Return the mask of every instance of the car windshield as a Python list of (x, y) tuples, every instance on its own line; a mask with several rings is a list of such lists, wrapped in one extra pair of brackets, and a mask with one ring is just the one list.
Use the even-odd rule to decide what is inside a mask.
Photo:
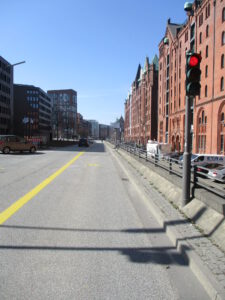
[(198, 157), (197, 155), (193, 154), (191, 156), (191, 160), (193, 160)]

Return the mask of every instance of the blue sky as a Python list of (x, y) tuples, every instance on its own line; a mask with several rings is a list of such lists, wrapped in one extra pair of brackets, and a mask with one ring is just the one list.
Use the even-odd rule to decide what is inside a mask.
[(166, 1), (138, 0), (0, 0), (1, 11), (0, 16), (0, 54), (12, 64), (23, 60), (27, 63), (15, 67), (14, 83), (32, 84), (40, 87), (44, 90), (72, 88), (78, 92), (78, 110), (85, 119), (96, 119), (101, 123), (108, 124), (124, 113), (124, 102), (136, 73), (138, 64), (144, 65), (145, 57), (148, 56), (150, 60), (158, 53), (158, 44), (165, 34), (167, 18), (171, 18), (171, 22), (182, 23), (187, 19), (183, 9), (185, 1), (181, 0)]

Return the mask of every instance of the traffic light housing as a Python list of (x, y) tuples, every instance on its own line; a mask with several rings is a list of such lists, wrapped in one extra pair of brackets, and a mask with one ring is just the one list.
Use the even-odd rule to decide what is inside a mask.
[(200, 95), (201, 83), (200, 85), (201, 75), (200, 65), (201, 59), (202, 59), (200, 54), (199, 53), (187, 52), (186, 55), (186, 95), (189, 96), (195, 96)]

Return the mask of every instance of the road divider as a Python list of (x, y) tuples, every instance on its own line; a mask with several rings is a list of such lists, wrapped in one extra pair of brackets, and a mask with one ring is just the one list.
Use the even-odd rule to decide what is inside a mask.
[(3, 211), (0, 215), (0, 225), (4, 223), (7, 220), (21, 208), (28, 202), (33, 198), (42, 190), (49, 184), (57, 177), (62, 173), (72, 164), (85, 152), (80, 152), (79, 154), (75, 156), (75, 157), (62, 167), (43, 181), (29, 192), (27, 194), (20, 198), (9, 207)]

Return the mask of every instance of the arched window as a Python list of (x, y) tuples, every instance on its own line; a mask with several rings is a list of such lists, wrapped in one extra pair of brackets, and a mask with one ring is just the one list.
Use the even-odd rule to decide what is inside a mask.
[(205, 114), (203, 109), (202, 114), (202, 123), (204, 123)]
[(224, 54), (222, 54), (221, 59), (221, 68), (224, 68)]
[(209, 35), (209, 25), (207, 25), (206, 28), (206, 37), (210, 36)]
[(199, 44), (203, 43), (202, 42), (202, 32), (200, 32), (199, 37)]
[(221, 155), (222, 154), (224, 154), (225, 150), (225, 143), (224, 145), (225, 140), (224, 125), (225, 125), (224, 120), (225, 122), (225, 115), (224, 111), (225, 113), (224, 106), (219, 119), (220, 125), (220, 143), (219, 147)]
[(225, 20), (225, 6), (222, 11), (222, 22), (224, 22)]
[(208, 92), (207, 85), (205, 87), (205, 97), (209, 96), (208, 95)]
[(208, 44), (206, 47), (206, 54), (205, 55), (207, 59), (208, 56)]
[(222, 91), (224, 91), (224, 77), (221, 78), (220, 89)]
[(225, 31), (223, 31), (222, 34), (222, 42), (221, 40), (223, 46), (224, 44), (225, 46)]
[(209, 77), (208, 76), (208, 65), (206, 65), (205, 68), (205, 78)]

